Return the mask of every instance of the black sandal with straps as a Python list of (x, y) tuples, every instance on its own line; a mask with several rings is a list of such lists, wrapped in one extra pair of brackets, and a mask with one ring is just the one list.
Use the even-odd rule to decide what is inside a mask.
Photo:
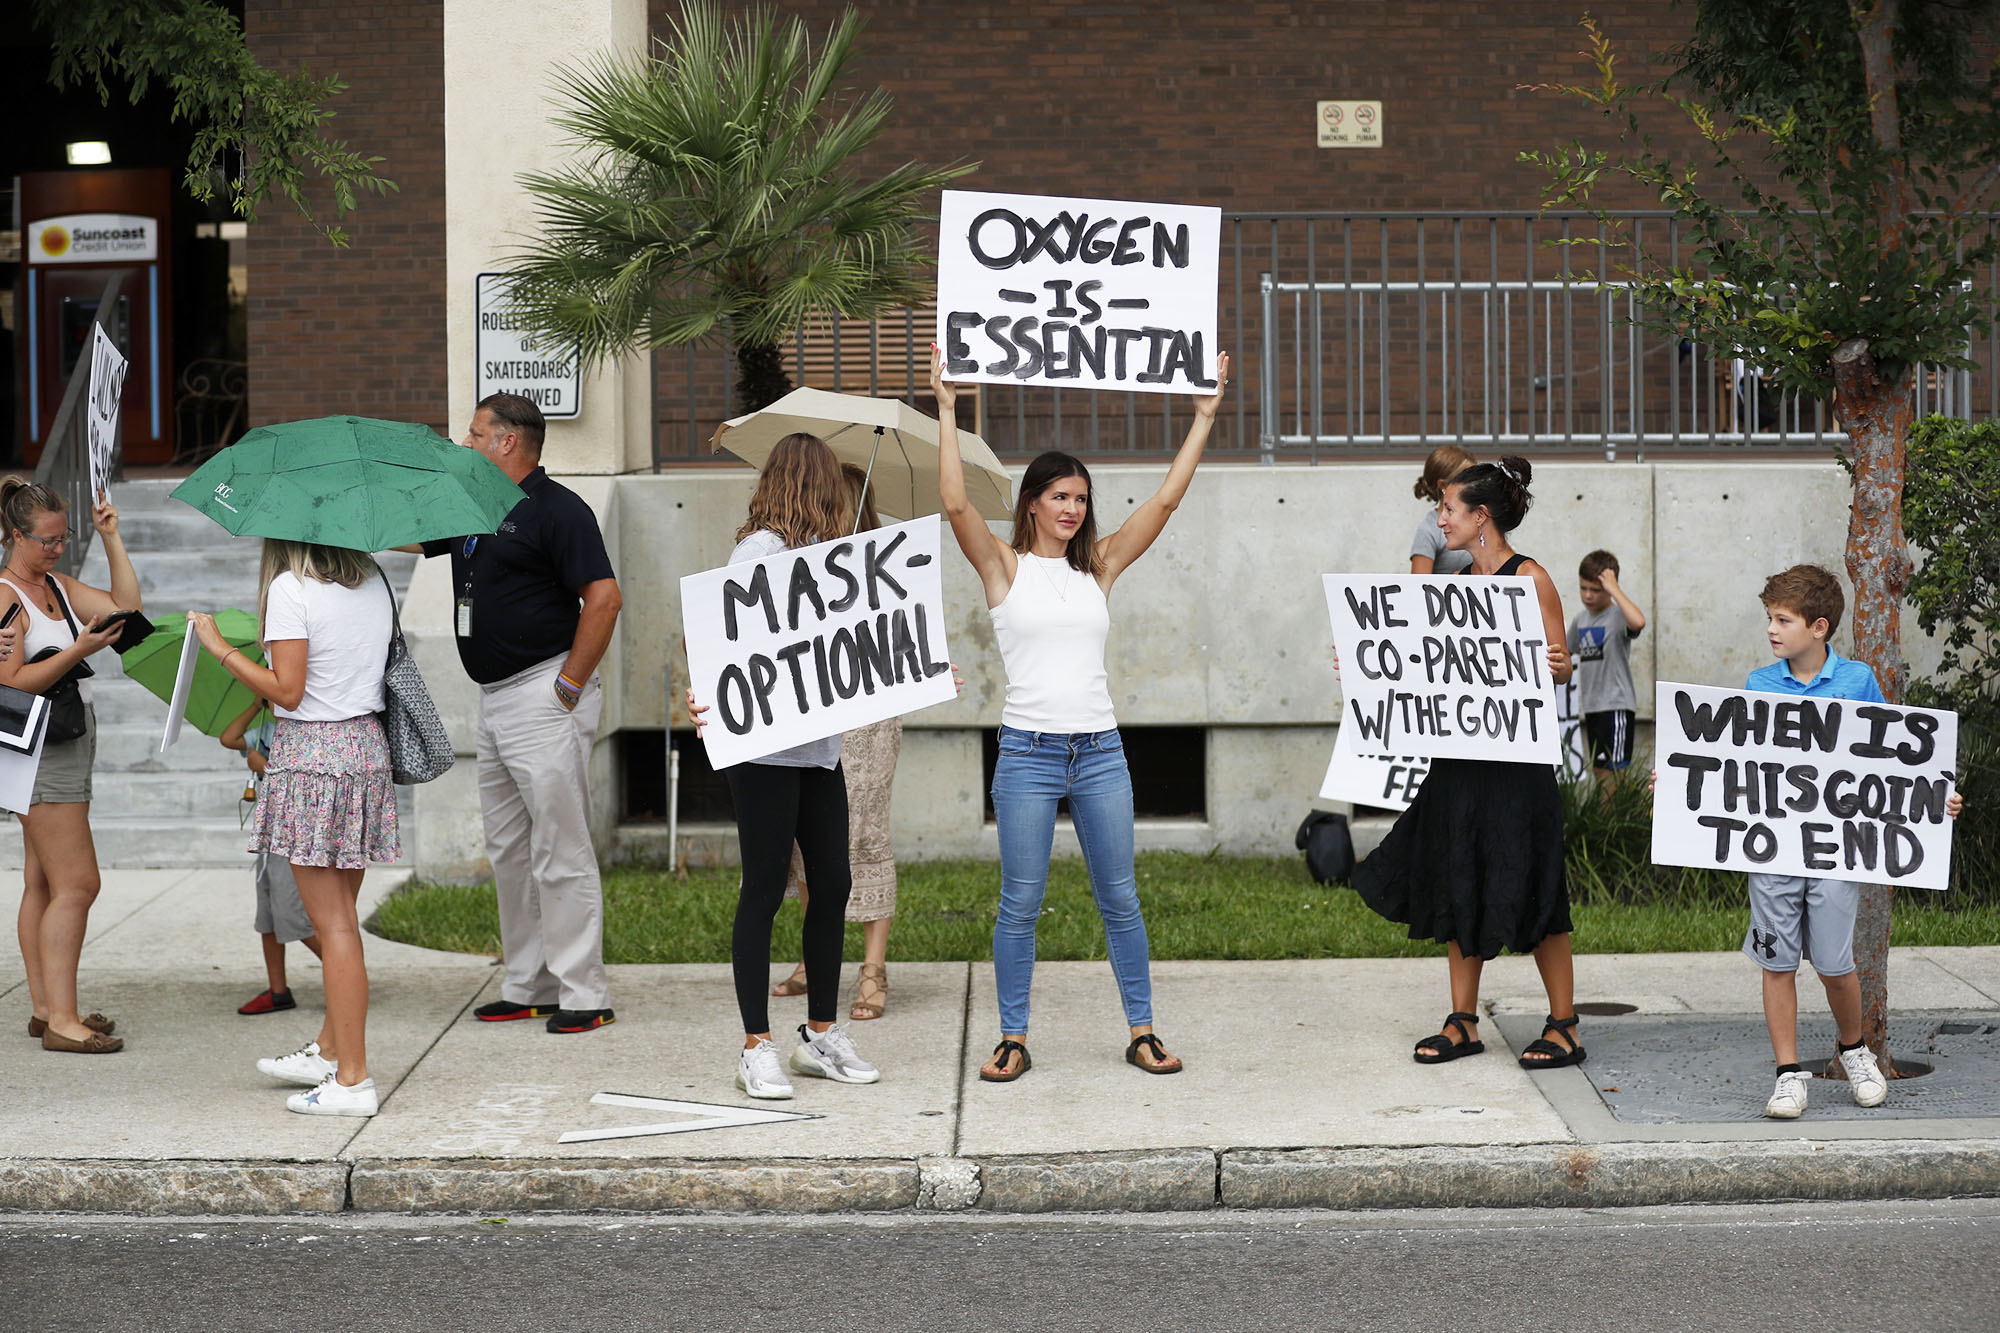
[[(1032, 1059), (1023, 1043), (1004, 1038), (995, 1048), (993, 1058), (1001, 1063), (1000, 1072), (991, 1072), (983, 1066), (978, 1075), (982, 1081), (1005, 1083), (1018, 1079), (1032, 1068)], [(1019, 1052), (1020, 1063), (1010, 1070), (1004, 1064), (1011, 1052)]]
[[(1133, 1039), (1127, 1047), (1125, 1057), (1128, 1062), (1150, 1074), (1168, 1075), (1180, 1072), (1184, 1067), (1180, 1059), (1169, 1054), (1154, 1033), (1145, 1033)], [(1143, 1046), (1151, 1057), (1151, 1062), (1140, 1060), (1139, 1053)]]
[[(1475, 1024), (1480, 1021), (1477, 1014), (1453, 1011), (1446, 1019), (1443, 1029), (1456, 1029), (1459, 1040), (1454, 1041), (1445, 1030), (1418, 1043), (1413, 1051), (1413, 1057), (1419, 1064), (1433, 1064), (1444, 1063), (1485, 1052), (1485, 1043), (1481, 1040), (1472, 1039), (1467, 1023)], [(1425, 1054), (1425, 1048), (1429, 1048), (1431, 1053)]]
[[(1580, 1065), (1584, 1061), (1586, 1052), (1576, 1039), (1574, 1031), (1580, 1020), (1576, 1015), (1560, 1020), (1549, 1014), (1545, 1022), (1544, 1032), (1554, 1031), (1562, 1036), (1567, 1045), (1561, 1046), (1542, 1037), (1528, 1044), (1517, 1061), (1522, 1067), (1531, 1070), (1551, 1069)], [(1544, 1057), (1539, 1059), (1530, 1059), (1536, 1055)]]

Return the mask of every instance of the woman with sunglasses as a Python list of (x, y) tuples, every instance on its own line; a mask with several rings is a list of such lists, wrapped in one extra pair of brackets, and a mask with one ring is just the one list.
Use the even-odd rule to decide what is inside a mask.
[[(77, 998), (78, 963), (89, 911), (101, 885), (89, 817), (97, 733), (88, 680), (78, 677), (73, 686), (81, 700), (82, 731), (69, 739), (45, 741), (28, 810), (16, 812), (24, 832), (24, 892), (18, 918), (19, 940), (30, 988), (32, 1015), (27, 1029), (49, 1051), (104, 1055), (123, 1049), (123, 1039), (114, 1035), (115, 1022), (99, 1013), (82, 1013)], [(90, 519), (102, 542), (111, 575), (110, 590), (96, 588), (55, 570), (71, 535), (64, 499), (51, 488), (10, 476), (0, 483), (0, 522), (5, 526), (6, 555), (0, 566), (0, 617), (14, 616), (24, 640), (21, 652), (0, 655), (0, 683), (38, 695), (56, 691), (90, 656), (118, 640), (123, 625), (106, 623), (115, 612), (142, 610), (139, 582), (119, 532), (117, 509), (105, 499), (94, 508)]]

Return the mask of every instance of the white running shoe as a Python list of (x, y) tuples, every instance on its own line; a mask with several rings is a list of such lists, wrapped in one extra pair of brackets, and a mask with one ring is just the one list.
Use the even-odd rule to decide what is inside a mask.
[(354, 1117), (371, 1117), (378, 1112), (378, 1099), (372, 1077), (351, 1086), (341, 1085), (330, 1072), (326, 1079), (309, 1091), (293, 1094), (287, 1098), (288, 1109), (304, 1114)]
[(869, 1084), (879, 1080), (880, 1070), (859, 1057), (851, 1039), (836, 1022), (821, 1033), (815, 1033), (803, 1024), (798, 1029), (800, 1043), (791, 1054), (790, 1065), (794, 1072), (850, 1084)]
[(736, 1079), (736, 1085), (752, 1098), (767, 1099), (789, 1099), (794, 1095), (792, 1086), (786, 1078), (775, 1046), (767, 1039), (759, 1039), (755, 1046), (741, 1051)]
[(1853, 1050), (1840, 1052), (1840, 1060), (1852, 1091), (1855, 1104), (1864, 1108), (1877, 1106), (1886, 1100), (1888, 1088), (1874, 1053), (1864, 1045)]
[(276, 1058), (261, 1058), (256, 1062), (260, 1072), (282, 1081), (313, 1088), (333, 1075), (338, 1063), (322, 1059), (316, 1039), (290, 1055)]
[(1801, 1069), (1778, 1074), (1774, 1091), (1764, 1110), (1765, 1117), (1780, 1119), (1796, 1119), (1803, 1113), (1808, 1103), (1807, 1083), (1812, 1076)]

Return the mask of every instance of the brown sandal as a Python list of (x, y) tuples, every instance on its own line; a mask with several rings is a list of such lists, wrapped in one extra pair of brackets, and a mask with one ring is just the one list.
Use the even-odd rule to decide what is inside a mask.
[[(1180, 1072), (1184, 1066), (1180, 1059), (1169, 1054), (1154, 1033), (1145, 1033), (1133, 1039), (1127, 1048), (1125, 1056), (1128, 1062), (1150, 1074), (1159, 1075), (1168, 1075)], [(1139, 1053), (1143, 1047), (1151, 1059), (1141, 1060)]]
[(805, 966), (802, 961), (789, 976), (772, 987), (771, 994), (776, 997), (796, 997), (806, 994), (808, 989)]
[(125, 1043), (122, 1038), (106, 1036), (102, 1033), (93, 1031), (87, 1039), (81, 1040), (66, 1037), (53, 1030), (45, 1030), (41, 1037), (43, 1051), (89, 1054), (106, 1054), (121, 1051)]
[[(99, 1013), (93, 1012), (80, 1020), (85, 1027), (98, 1034), (109, 1036), (115, 1031), (116, 1022)], [(49, 1028), (45, 1020), (31, 1017), (28, 1023), (27, 1032), (31, 1038), (40, 1039)]]
[(864, 964), (860, 968), (856, 998), (850, 1010), (850, 1020), (865, 1021), (879, 1019), (885, 1013), (887, 989), (886, 964)]
[[(996, 1067), (994, 1072), (983, 1066), (979, 1072), (979, 1078), (983, 1081), (998, 1083), (1008, 1083), (1016, 1080), (1033, 1068), (1032, 1059), (1023, 1043), (1004, 1038), (995, 1049), (993, 1057), (988, 1063)], [(1016, 1052), (1019, 1056), (1019, 1062), (1010, 1068), (1008, 1063)]]

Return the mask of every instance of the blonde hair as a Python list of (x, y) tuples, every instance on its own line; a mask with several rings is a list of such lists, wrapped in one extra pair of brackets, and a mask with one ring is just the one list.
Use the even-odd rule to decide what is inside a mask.
[(749, 504), (747, 518), (736, 534), (737, 541), (759, 530), (773, 531), (790, 547), (804, 546), (836, 537), (847, 530), (841, 519), (852, 515), (852, 501), (838, 461), (823, 440), (808, 433), (794, 433), (781, 438), (765, 461)]
[(263, 542), (259, 578), (259, 616), (260, 630), (268, 609), (268, 589), (278, 574), (289, 572), (302, 581), (311, 580), (355, 589), (379, 574), (379, 568), (371, 555), (349, 549), (278, 538), (266, 538)]
[(866, 531), (881, 527), (881, 521), (875, 503), (873, 489), (867, 472), (853, 464), (841, 463), (842, 479), (846, 485), (851, 513), (858, 510), (858, 525), (852, 521), (842, 530)]
[(1443, 486), (1459, 473), (1474, 465), (1477, 461), (1471, 453), (1455, 445), (1441, 445), (1431, 451), (1427, 458), (1422, 473), (1412, 489), (1416, 498), (1435, 504), (1441, 502)]
[(29, 532), (42, 514), (66, 512), (66, 505), (61, 495), (49, 487), (13, 475), (0, 480), (0, 523), (4, 523), (5, 531), (1, 538), (10, 552), (17, 533)]

